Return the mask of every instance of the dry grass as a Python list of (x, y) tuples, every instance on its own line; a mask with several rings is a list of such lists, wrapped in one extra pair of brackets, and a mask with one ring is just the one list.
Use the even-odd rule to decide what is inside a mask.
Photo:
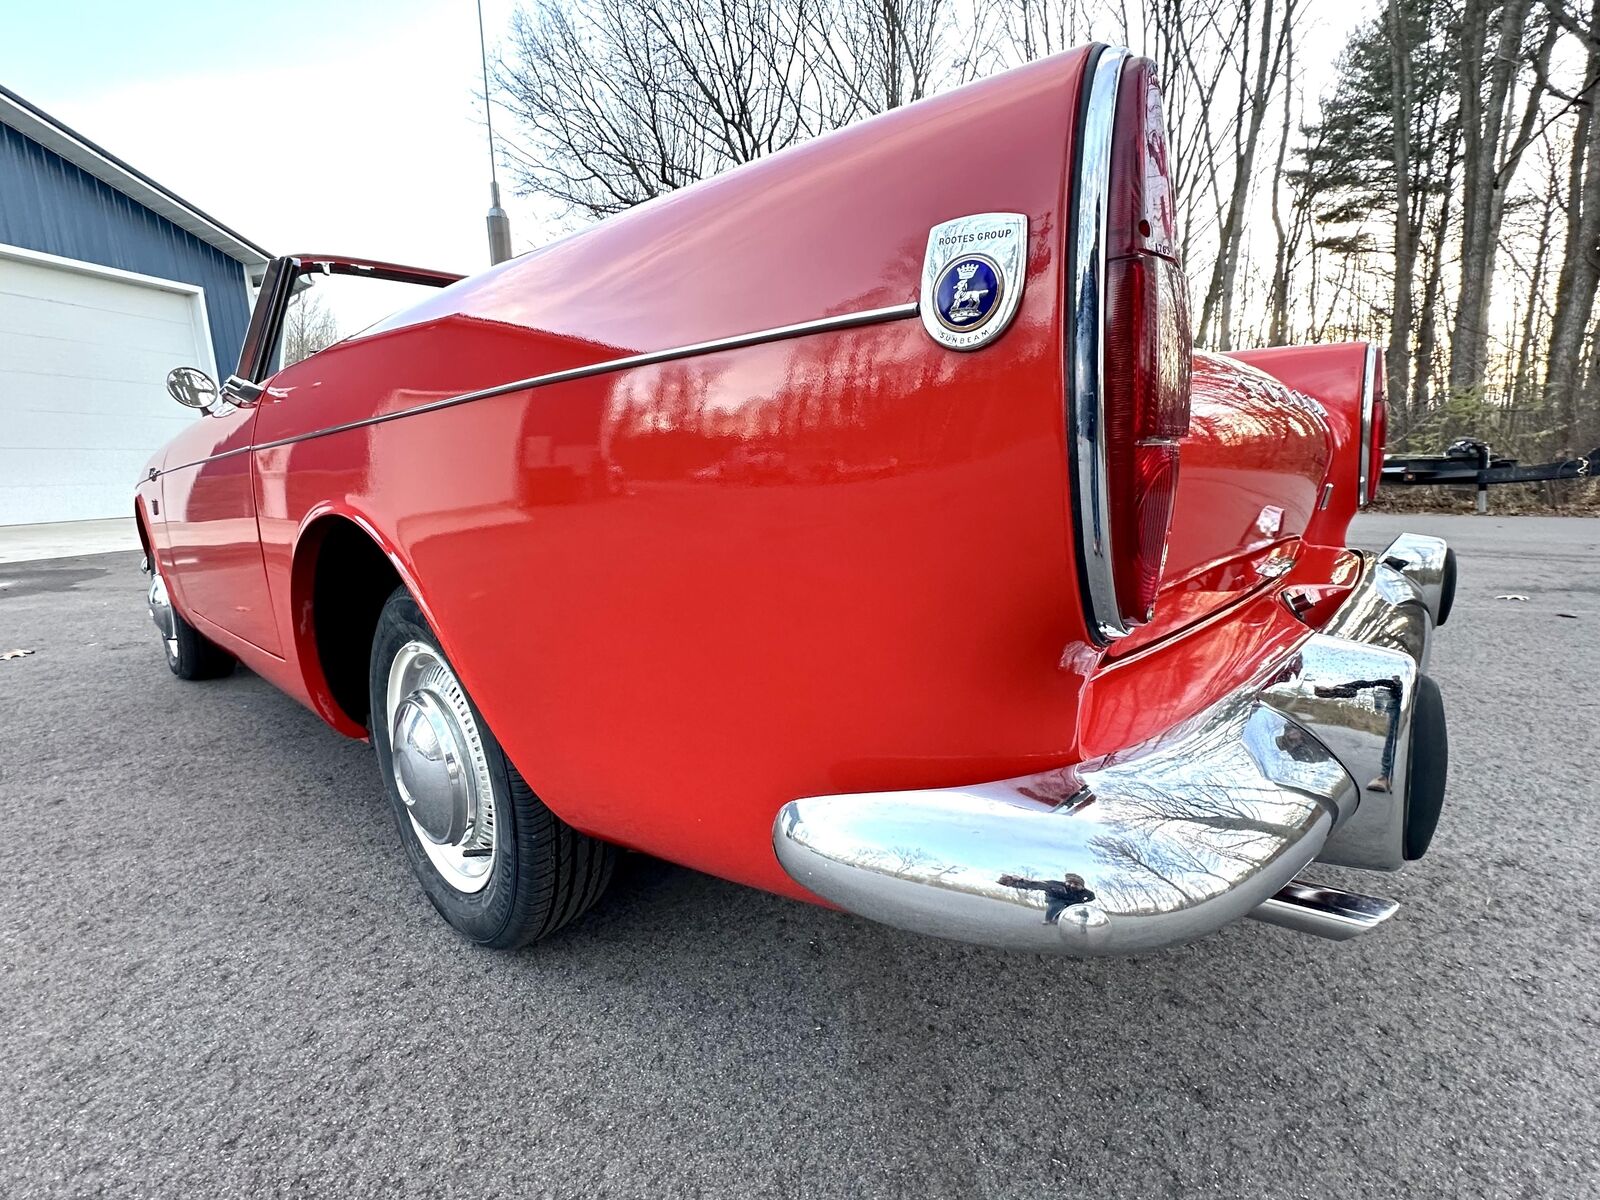
[[(1494, 515), (1558, 515), (1600, 517), (1600, 479), (1550, 481), (1525, 484), (1491, 485), (1489, 489), (1489, 510)], [(1369, 511), (1467, 513), (1475, 511), (1476, 488), (1472, 486), (1396, 486), (1381, 486)]]

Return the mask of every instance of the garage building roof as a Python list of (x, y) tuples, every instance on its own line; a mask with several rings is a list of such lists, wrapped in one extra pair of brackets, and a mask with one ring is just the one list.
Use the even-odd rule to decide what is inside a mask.
[(0, 120), (76, 166), (250, 268), (262, 268), (272, 257), (267, 251), (15, 93), (0, 84)]

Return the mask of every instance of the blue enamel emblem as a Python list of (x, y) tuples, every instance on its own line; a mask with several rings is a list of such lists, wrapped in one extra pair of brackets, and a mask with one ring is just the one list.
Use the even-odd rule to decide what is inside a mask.
[(940, 323), (952, 331), (969, 331), (982, 328), (999, 309), (1003, 288), (1002, 276), (995, 262), (984, 255), (969, 255), (951, 261), (940, 274), (934, 290), (936, 313)]

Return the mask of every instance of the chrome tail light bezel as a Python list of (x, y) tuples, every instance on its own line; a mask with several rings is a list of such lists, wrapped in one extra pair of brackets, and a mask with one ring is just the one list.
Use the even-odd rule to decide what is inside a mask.
[(1067, 397), (1069, 445), (1078, 565), (1086, 608), (1085, 617), (1091, 636), (1103, 646), (1132, 632), (1121, 613), (1115, 586), (1104, 406), (1104, 329), (1107, 226), (1113, 142), (1122, 70), (1132, 53), (1124, 47), (1102, 47), (1089, 71), (1078, 130), (1065, 314), (1069, 324)]
[(1375, 345), (1367, 344), (1363, 368), (1361, 398), (1359, 462), (1357, 488), (1358, 507), (1365, 508), (1369, 503), (1372, 490), (1373, 468), (1373, 442), (1377, 368), (1379, 351)]

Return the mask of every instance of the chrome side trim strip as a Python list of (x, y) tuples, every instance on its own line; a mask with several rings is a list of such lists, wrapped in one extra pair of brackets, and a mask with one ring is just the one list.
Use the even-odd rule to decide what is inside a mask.
[(1129, 632), (1120, 615), (1114, 585), (1102, 384), (1104, 366), (1105, 246), (1116, 102), (1122, 69), (1131, 52), (1124, 48), (1103, 48), (1095, 65), (1080, 132), (1072, 233), (1073, 258), (1066, 301), (1071, 325), (1071, 362), (1069, 380), (1069, 438), (1074, 464), (1074, 498), (1078, 552), (1088, 604), (1090, 632), (1106, 643)]
[(692, 344), (620, 357), (569, 369), (528, 377), (407, 408), (287, 437), (261, 442), (162, 469), (161, 474), (257, 450), (266, 450), (414, 416), (514, 392), (726, 350), (736, 349), (809, 335), (916, 317), (919, 310), (918, 302), (912, 302), (811, 320)]
[(171, 472), (205, 464), (210, 462), (219, 461), (249, 453), (255, 446), (243, 446), (179, 464), (164, 467), (158, 471), (152, 470), (147, 477), (152, 480)]
[(1365, 355), (1362, 384), (1360, 426), (1360, 445), (1358, 479), (1358, 508), (1367, 507), (1372, 474), (1372, 441), (1375, 393), (1376, 364), (1378, 351), (1376, 346), (1368, 344)]

